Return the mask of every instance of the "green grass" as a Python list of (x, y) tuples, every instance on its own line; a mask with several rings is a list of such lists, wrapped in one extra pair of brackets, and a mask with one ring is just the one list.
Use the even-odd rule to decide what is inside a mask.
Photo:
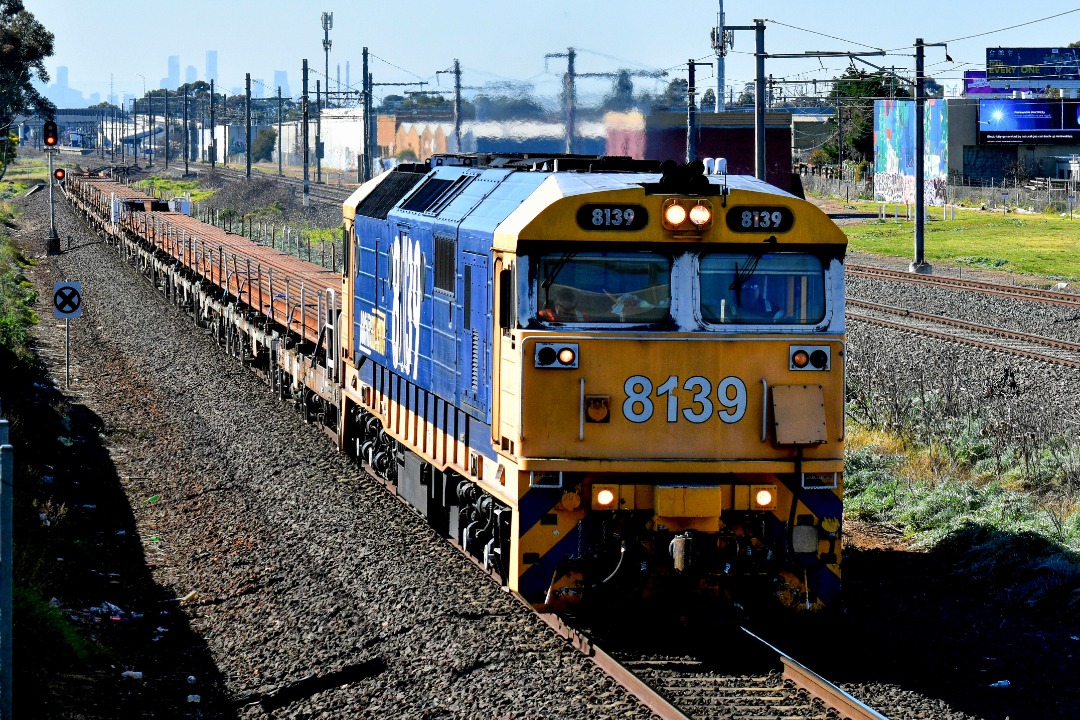
[(201, 202), (213, 195), (215, 191), (202, 188), (198, 180), (186, 181), (180, 181), (163, 178), (156, 176), (133, 183), (136, 188), (166, 198), (178, 197), (190, 194), (192, 202)]
[(1076, 511), (1075, 498), (1060, 492), (1033, 493), (1025, 490), (1024, 467), (1012, 466), (999, 473), (978, 464), (970, 465), (941, 455), (931, 456), (931, 448), (909, 443), (898, 443), (890, 435), (852, 425), (850, 429), (845, 474), (845, 514), (852, 518), (892, 526), (918, 545), (932, 546), (962, 529), (973, 525), (1009, 534), (1029, 533), (1073, 552), (1080, 552), (1080, 512)]
[(21, 182), (33, 184), (39, 182), (43, 183), (49, 178), (48, 160), (30, 160), (19, 158), (16, 162), (9, 166), (3, 178), (3, 184), (10, 182)]
[[(1073, 218), (1045, 215), (1022, 215), (960, 210), (954, 220), (943, 221), (929, 212), (924, 237), (924, 255), (927, 261), (984, 267), (1055, 279), (1080, 280), (1080, 215)], [(885, 220), (844, 227), (851, 249), (884, 256), (912, 257), (914, 245), (914, 226), (913, 222)]]
[(17, 357), (27, 358), (30, 353), (31, 329), (38, 319), (33, 309), (37, 293), (23, 272), (33, 264), (12, 241), (5, 228), (6, 224), (14, 215), (11, 202), (8, 198), (26, 189), (26, 185), (22, 183), (1, 182), (0, 187), (0, 346), (8, 350)]

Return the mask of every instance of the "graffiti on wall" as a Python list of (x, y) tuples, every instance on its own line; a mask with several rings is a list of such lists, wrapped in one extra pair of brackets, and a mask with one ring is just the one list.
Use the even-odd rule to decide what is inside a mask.
[[(877, 100), (875, 105), (874, 143), (875, 147), (874, 180), (875, 199), (880, 202), (914, 204), (916, 179), (915, 164), (915, 105), (913, 100)], [(946, 199), (946, 180), (948, 175), (947, 110), (944, 100), (926, 100), (923, 127), (924, 139), (924, 195), (926, 204), (943, 205)]]

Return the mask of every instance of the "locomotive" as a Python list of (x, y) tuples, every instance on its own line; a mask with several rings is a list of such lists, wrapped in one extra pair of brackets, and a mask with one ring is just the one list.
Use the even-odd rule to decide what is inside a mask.
[(788, 607), (823, 608), (837, 597), (840, 581), (844, 432), (844, 234), (815, 205), (751, 177), (728, 175), (722, 159), (679, 165), (612, 156), (436, 155), (428, 163), (402, 165), (360, 186), (344, 205), (345, 262), (331, 376), (337, 380), (329, 422), (342, 448), (361, 459), (444, 535), (459, 545), (509, 588), (540, 609), (563, 610), (591, 596), (661, 597), (670, 592), (721, 596), (760, 590)]

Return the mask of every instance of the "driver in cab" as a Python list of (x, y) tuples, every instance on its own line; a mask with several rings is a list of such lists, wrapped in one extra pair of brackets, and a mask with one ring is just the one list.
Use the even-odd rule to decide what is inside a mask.
[(546, 307), (538, 312), (538, 316), (543, 320), (559, 322), (583, 322), (584, 318), (581, 312), (577, 309), (576, 294), (568, 287), (562, 286), (556, 289), (551, 307)]

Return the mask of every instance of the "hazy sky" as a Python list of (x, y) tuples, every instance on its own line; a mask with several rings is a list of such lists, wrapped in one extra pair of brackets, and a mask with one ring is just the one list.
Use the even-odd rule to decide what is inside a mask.
[[(308, 59), (312, 92), (316, 78), (325, 81), (321, 12), (333, 12), (329, 79), (336, 84), (338, 64), (343, 84), (348, 61), (352, 85), (360, 85), (362, 47), (368, 46), (375, 83), (426, 81), (425, 89), (453, 88), (449, 75), (435, 75), (459, 59), (466, 88), (506, 81), (532, 83), (540, 94), (556, 94), (567, 60), (545, 56), (575, 47), (577, 73), (611, 72), (620, 68), (669, 71), (669, 78), (686, 77), (686, 60), (715, 61), (709, 34), (716, 21), (720, 0), (367, 0), (308, 2), (273, 0), (186, 0), (169, 4), (143, 0), (23, 0), (26, 7), (55, 37), (55, 54), (46, 63), (54, 82), (57, 66), (68, 66), (68, 85), (88, 95), (93, 91), (108, 96), (111, 77), (117, 95), (161, 87), (170, 54), (180, 56), (180, 82), (189, 64), (204, 79), (206, 50), (217, 50), (219, 88), (243, 87), (246, 72), (272, 87), (275, 69), (287, 71), (292, 96), (300, 93), (302, 59)], [(754, 18), (766, 19), (765, 48), (767, 53), (888, 50), (888, 56), (865, 58), (876, 65), (913, 69), (914, 39), (949, 43), (950, 64), (941, 48), (927, 48), (927, 72), (941, 82), (957, 82), (965, 70), (985, 67), (985, 47), (1059, 47), (1080, 40), (1080, 0), (901, 0), (893, 3), (862, 0), (724, 0), (727, 25), (753, 25)], [(823, 81), (843, 72), (847, 59), (768, 59), (765, 71), (777, 78)], [(726, 64), (726, 85), (739, 89), (754, 78), (754, 32), (738, 31)], [(587, 97), (608, 91), (610, 79), (581, 79), (578, 91)], [(715, 65), (696, 68), (700, 88), (716, 86)], [(635, 88), (661, 91), (669, 80), (635, 79)], [(419, 87), (376, 87), (378, 97)]]

